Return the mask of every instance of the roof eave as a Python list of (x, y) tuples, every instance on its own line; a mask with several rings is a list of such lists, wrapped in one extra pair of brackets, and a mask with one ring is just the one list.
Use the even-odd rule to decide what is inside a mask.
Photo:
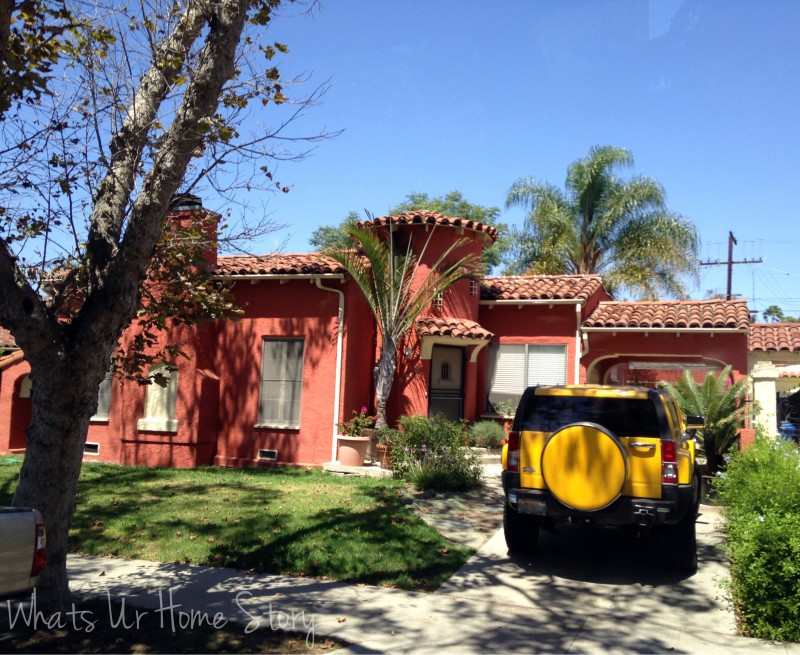
[(330, 279), (343, 281), (346, 275), (337, 273), (326, 273), (324, 274), (258, 274), (224, 275), (214, 275), (212, 279), (229, 282), (238, 281), (279, 280), (301, 280)]
[(582, 306), (586, 304), (586, 300), (582, 299), (502, 299), (498, 300), (480, 300), (479, 305), (539, 305), (568, 304), (577, 304)]
[(587, 332), (629, 332), (684, 333), (735, 333), (748, 334), (749, 328), (724, 328), (720, 327), (706, 328), (689, 327), (679, 328), (649, 327), (594, 327), (582, 326), (582, 331)]

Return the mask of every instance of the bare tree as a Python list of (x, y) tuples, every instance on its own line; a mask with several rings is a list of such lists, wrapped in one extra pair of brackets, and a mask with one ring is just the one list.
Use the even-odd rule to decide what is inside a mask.
[[(10, 329), (31, 367), (33, 417), (27, 432), (27, 448), (13, 504), (36, 507), (42, 511), (48, 531), (48, 565), (40, 579), (40, 595), (55, 609), (66, 607), (70, 598), (66, 569), (67, 539), (89, 420), (96, 410), (98, 387), (106, 373), (120, 336), (140, 310), (143, 290), (173, 263), (195, 263), (197, 241), (164, 229), (172, 197), (200, 187), (286, 190), (273, 177), (275, 160), (304, 156), (287, 127), (318, 97), (317, 89), (299, 103), (290, 102), (274, 59), (287, 51), (283, 44), (261, 42), (264, 29), (281, 8), (281, 0), (146, 0), (122, 6), (89, 5), (68, 0), (29, 0), (23, 5), (3, 0), (0, 4), (0, 118), (0, 227), (0, 324)], [(198, 266), (196, 275), (176, 285), (172, 302), (147, 304), (156, 313), (183, 312), (185, 296), (207, 281)], [(274, 127), (259, 123), (253, 107), (269, 109), (278, 119)], [(243, 229), (245, 235), (265, 229), (258, 222)], [(195, 244), (191, 255), (180, 254), (183, 242)], [(206, 308), (201, 307), (187, 322), (201, 320)], [(250, 164), (256, 175), (243, 175), (243, 164)], [(252, 134), (240, 134), (243, 125), (253, 126)], [(223, 310), (230, 299), (220, 294)]]

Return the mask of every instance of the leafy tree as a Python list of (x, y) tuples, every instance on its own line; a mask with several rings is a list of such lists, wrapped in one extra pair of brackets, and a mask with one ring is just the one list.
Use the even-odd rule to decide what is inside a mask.
[(717, 375), (709, 371), (701, 383), (695, 381), (690, 371), (684, 371), (684, 375), (675, 384), (667, 383), (662, 384), (674, 394), (684, 414), (688, 415), (703, 416), (705, 420), (704, 429), (697, 431), (701, 441), (701, 454), (705, 455), (707, 462), (707, 473), (714, 476), (724, 465), (723, 457), (737, 442), (740, 430), (746, 416), (745, 400), (747, 392), (747, 382), (745, 377), (730, 385), (730, 377), (731, 367), (727, 366)]
[(425, 193), (419, 193), (413, 192), (407, 195), (405, 200), (390, 210), (390, 214), (397, 214), (410, 211), (421, 211), (425, 210), (453, 217), (459, 217), (469, 220), (493, 226), (498, 230), (498, 239), (492, 246), (484, 249), (481, 256), (482, 267), (485, 273), (489, 273), (494, 268), (500, 265), (504, 252), (509, 248), (508, 225), (498, 222), (500, 211), (498, 207), (486, 207), (470, 203), (465, 199), (460, 191), (455, 190), (442, 197), (431, 198)]
[[(392, 239), (383, 239), (375, 229), (364, 229), (354, 226), (346, 230), (356, 248), (342, 249), (331, 248), (324, 251), (343, 266), (359, 286), (369, 304), (376, 321), (381, 339), (379, 360), (375, 374), (375, 382), (378, 420), (375, 427), (379, 429), (386, 427), (386, 409), (397, 365), (397, 351), (400, 340), (436, 296), (460, 280), (471, 276), (479, 263), (475, 257), (465, 256), (449, 263), (466, 241), (462, 239), (456, 241), (440, 255), (430, 268), (421, 268), (419, 260), (413, 249), (414, 239), (409, 239), (405, 250), (397, 251)], [(428, 233), (419, 252), (424, 253), (435, 229)]]
[[(191, 0), (111, 6), (62, 0), (0, 2), (0, 110), (3, 122), (0, 156), (0, 324), (10, 330), (30, 365), (32, 417), (27, 433), (27, 447), (13, 504), (41, 509), (48, 531), (48, 565), (40, 578), (40, 597), (56, 609), (68, 607), (70, 595), (66, 574), (67, 538), (89, 421), (96, 410), (98, 391), (123, 331), (138, 315), (142, 336), (124, 356), (131, 373), (160, 353), (158, 332), (177, 321), (194, 322), (230, 314), (229, 298), (208, 284), (202, 254), (216, 245), (216, 224), (164, 226), (171, 200), (202, 183), (212, 189), (279, 188), (267, 167), (270, 157), (287, 155), (268, 146), (299, 110), (283, 111), (285, 82), (270, 59), (288, 49), (280, 43), (268, 43), (261, 36), (281, 0), (220, 0), (212, 4)], [(251, 100), (288, 119), (249, 137), (238, 132)], [(242, 164), (257, 161), (260, 168), (247, 180), (239, 179)], [(180, 352), (161, 349), (161, 354), (171, 359)], [(242, 228), (247, 235), (259, 225)]]
[(549, 183), (530, 178), (519, 178), (508, 192), (507, 207), (521, 206), (528, 211), (524, 226), (511, 232), (512, 249), (507, 261), (507, 274), (601, 274), (608, 292), (619, 293), (626, 290), (643, 299), (656, 299), (663, 294), (683, 299), (688, 294), (681, 280), (682, 275), (697, 276), (698, 237), (695, 226), (688, 220), (667, 210), (663, 188), (656, 182), (643, 176), (623, 181), (615, 175), (616, 168), (633, 166), (633, 158), (629, 150), (607, 146), (595, 146), (588, 156), (571, 164), (568, 170), (564, 192)]
[[(425, 193), (412, 192), (407, 195), (405, 200), (389, 210), (390, 216), (411, 211), (429, 211), (453, 217), (458, 217), (494, 226), (499, 231), (498, 239), (491, 247), (485, 248), (482, 254), (482, 265), (485, 273), (500, 264), (503, 254), (509, 246), (506, 225), (497, 221), (500, 211), (498, 207), (486, 207), (468, 202), (459, 191), (452, 191), (444, 196), (431, 198)], [(348, 247), (347, 229), (360, 220), (357, 212), (350, 212), (343, 222), (337, 227), (324, 226), (316, 229), (309, 240), (312, 247), (319, 249), (335, 247)]]
[(331, 226), (320, 226), (313, 231), (309, 241), (310, 245), (317, 250), (322, 250), (334, 248), (345, 249), (352, 246), (348, 230), (362, 220), (356, 211), (351, 211), (340, 225), (335, 227)]

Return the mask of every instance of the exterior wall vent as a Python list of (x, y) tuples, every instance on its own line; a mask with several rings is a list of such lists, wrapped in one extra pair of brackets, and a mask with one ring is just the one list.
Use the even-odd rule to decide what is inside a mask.
[(100, 445), (98, 442), (86, 442), (84, 448), (84, 454), (93, 455), (99, 455)]
[(278, 457), (278, 451), (273, 449), (258, 449), (257, 458), (258, 460), (277, 461)]

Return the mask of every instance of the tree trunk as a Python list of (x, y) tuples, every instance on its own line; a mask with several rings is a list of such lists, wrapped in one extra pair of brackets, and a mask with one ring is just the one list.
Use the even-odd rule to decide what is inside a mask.
[(375, 384), (376, 390), (377, 414), (376, 429), (381, 429), (387, 426), (387, 403), (391, 390), (396, 369), (397, 347), (393, 341), (384, 339), (377, 368)]
[(96, 411), (98, 388), (107, 368), (103, 364), (109, 358), (95, 357), (90, 361), (80, 362), (76, 365), (42, 367), (36, 360), (31, 362), (32, 398), (33, 414), (27, 433), (26, 452), (12, 505), (37, 508), (42, 514), (47, 533), (47, 566), (40, 575), (37, 594), (41, 605), (53, 612), (69, 606), (70, 594), (66, 569), (66, 560), (68, 552), (68, 532), (75, 509), (75, 499), (89, 420)]

